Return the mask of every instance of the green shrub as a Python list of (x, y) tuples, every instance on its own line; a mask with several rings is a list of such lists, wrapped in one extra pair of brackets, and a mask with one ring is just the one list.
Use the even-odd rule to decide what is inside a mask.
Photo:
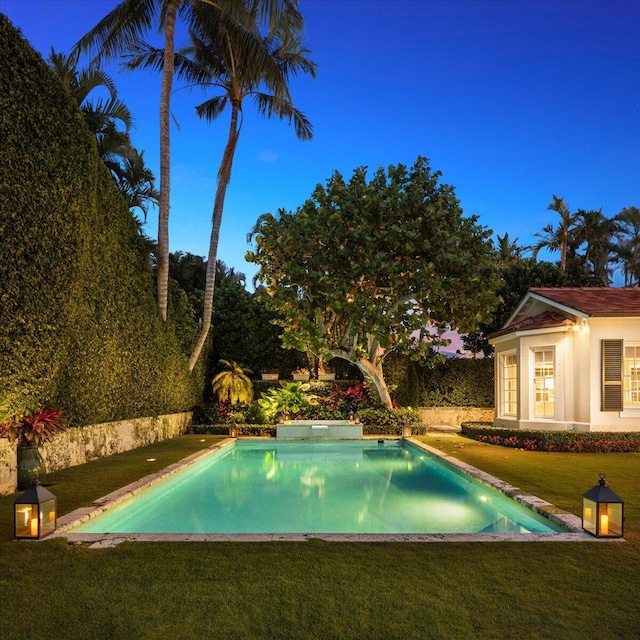
[(422, 434), (427, 431), (422, 425), (419, 412), (412, 408), (408, 407), (404, 408), (391, 409), (383, 408), (371, 408), (363, 409), (357, 414), (363, 425), (363, 432), (368, 435), (373, 434), (378, 434), (401, 435), (403, 426), (407, 425), (411, 426), (413, 434)]
[[(241, 423), (237, 424), (238, 436), (249, 437), (276, 437), (276, 427), (272, 426)], [(229, 435), (229, 425), (213, 425), (205, 424), (199, 425), (195, 424), (189, 427), (188, 432), (192, 434), (223, 435)]]
[(418, 408), (420, 401), (420, 389), (418, 375), (415, 362), (405, 355), (397, 353), (391, 353), (383, 360), (383, 368), (385, 380), (391, 391), (390, 395), (399, 407), (411, 407)]
[(172, 309), (167, 323), (161, 322), (156, 309), (153, 276), (147, 255), (143, 251), (135, 221), (97, 151), (96, 144), (75, 104), (43, 60), (0, 13), (0, 139), (3, 151), (0, 166), (0, 281), (2, 288), (0, 307), (0, 395), (7, 394), (20, 404), (54, 406), (62, 410), (73, 426), (189, 410), (200, 400), (203, 386), (203, 365), (190, 374), (185, 344), (192, 330), (185, 305)]
[(461, 434), (482, 442), (527, 450), (586, 453), (640, 452), (640, 432), (590, 432), (510, 429), (500, 428), (483, 423), (462, 423)]
[(494, 360), (490, 358), (473, 359), (467, 358), (451, 358), (444, 361), (435, 363), (430, 367), (423, 366), (418, 369), (420, 385), (420, 406), (428, 407), (433, 406), (453, 406), (494, 407)]

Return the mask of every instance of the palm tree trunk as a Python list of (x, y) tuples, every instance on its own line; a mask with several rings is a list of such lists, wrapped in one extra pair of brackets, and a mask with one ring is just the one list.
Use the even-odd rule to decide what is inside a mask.
[(168, 229), (170, 205), (170, 101), (174, 71), (174, 39), (177, 10), (182, 0), (168, 0), (165, 25), (165, 45), (160, 104), (160, 186), (158, 236), (157, 274), (157, 299), (159, 312), (163, 320), (167, 320), (169, 263), (169, 234)]
[(233, 102), (228, 141), (224, 151), (222, 161), (218, 175), (218, 184), (214, 204), (212, 219), (212, 226), (206, 275), (202, 329), (189, 360), (189, 368), (192, 372), (198, 360), (210, 329), (215, 287), (215, 276), (218, 244), (226, 191), (230, 180), (233, 161), (239, 135), (238, 120), (240, 105)]

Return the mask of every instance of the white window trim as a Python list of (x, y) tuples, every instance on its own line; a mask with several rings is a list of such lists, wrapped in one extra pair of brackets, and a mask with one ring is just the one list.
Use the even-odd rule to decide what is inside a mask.
[[(530, 379), (529, 383), (530, 387), (531, 401), (531, 415), (533, 420), (555, 420), (557, 409), (556, 404), (556, 397), (555, 390), (556, 386), (555, 382), (557, 374), (557, 363), (555, 346), (551, 345), (545, 345), (547, 346), (531, 347), (530, 351), (531, 355)], [(549, 416), (540, 416), (536, 414), (536, 404), (535, 367), (536, 369), (535, 356), (536, 352), (542, 352), (544, 351), (551, 351), (552, 353), (554, 390), (553, 415)]]
[[(513, 349), (499, 354), (499, 362), (498, 381), (499, 391), (498, 395), (499, 417), (510, 419), (517, 419), (519, 406), (519, 395), (518, 391), (519, 381), (519, 363), (517, 355), (517, 350)], [(515, 378), (516, 388), (515, 413), (505, 413), (505, 396), (506, 390), (504, 384), (504, 376), (506, 359), (511, 356), (516, 356), (516, 362), (515, 369), (516, 373)]]
[[(627, 383), (629, 376), (626, 375), (626, 347), (640, 347), (640, 341), (629, 341), (623, 340), (622, 377), (623, 409), (620, 413), (620, 417), (626, 417), (633, 415), (637, 416), (640, 411), (640, 405), (636, 404), (627, 404), (626, 400), (628, 391), (627, 387)], [(628, 416), (622, 416), (625, 412)]]

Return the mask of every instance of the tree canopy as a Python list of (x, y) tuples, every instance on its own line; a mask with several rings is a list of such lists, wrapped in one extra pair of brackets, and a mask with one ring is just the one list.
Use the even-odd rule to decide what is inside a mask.
[(486, 321), (497, 302), (495, 292), (499, 283), (489, 231), (477, 224), (477, 216), (464, 217), (452, 186), (439, 183), (440, 171), (432, 171), (426, 158), (419, 157), (411, 168), (400, 165), (379, 169), (368, 182), (366, 168), (356, 169), (348, 182), (336, 171), (324, 186), (318, 185), (311, 196), (294, 214), (281, 209), (276, 216), (268, 213), (260, 217), (251, 235), (256, 241), (256, 251), (247, 253), (247, 260), (260, 265), (258, 279), (267, 285), (270, 306), (280, 313), (284, 346), (308, 351), (325, 358), (339, 357), (353, 363), (374, 382), (384, 405), (392, 406), (382, 371), (382, 359), (392, 351), (411, 352), (415, 358), (429, 350), (432, 337), (424, 331), (425, 340), (416, 340), (416, 332), (428, 325), (439, 327), (452, 325), (464, 332), (474, 330), (480, 322)]

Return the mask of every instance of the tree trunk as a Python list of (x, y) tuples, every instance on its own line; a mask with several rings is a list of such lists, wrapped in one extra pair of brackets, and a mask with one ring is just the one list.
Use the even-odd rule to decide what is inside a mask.
[(157, 299), (159, 312), (163, 320), (167, 320), (169, 263), (169, 235), (168, 230), (170, 203), (170, 100), (174, 71), (174, 36), (177, 10), (182, 0), (168, 0), (165, 25), (165, 48), (160, 103), (160, 185), (158, 235), (157, 275)]
[(370, 377), (378, 392), (383, 406), (389, 409), (392, 409), (392, 401), (385, 381), (381, 362), (374, 366), (369, 360), (363, 359), (358, 359), (355, 363), (362, 372), (369, 377)]
[(239, 131), (237, 127), (240, 104), (233, 102), (228, 141), (223, 154), (222, 164), (218, 173), (218, 184), (214, 204), (212, 219), (212, 226), (206, 275), (202, 329), (189, 360), (189, 368), (192, 372), (198, 360), (210, 329), (214, 295), (217, 251), (226, 190), (230, 180), (233, 161), (239, 135)]

